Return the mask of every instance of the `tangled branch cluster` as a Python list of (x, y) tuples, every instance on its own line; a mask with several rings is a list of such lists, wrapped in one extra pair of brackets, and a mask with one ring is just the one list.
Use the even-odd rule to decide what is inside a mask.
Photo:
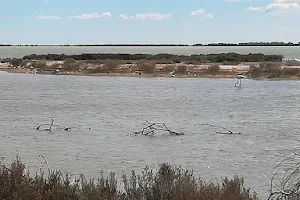
[(182, 132), (176, 132), (171, 130), (167, 127), (165, 123), (151, 123), (148, 121), (146, 121), (143, 125), (142, 129), (140, 131), (134, 132), (134, 135), (142, 134), (143, 135), (153, 135), (157, 132), (159, 131), (166, 132), (171, 135), (180, 136), (185, 134)]

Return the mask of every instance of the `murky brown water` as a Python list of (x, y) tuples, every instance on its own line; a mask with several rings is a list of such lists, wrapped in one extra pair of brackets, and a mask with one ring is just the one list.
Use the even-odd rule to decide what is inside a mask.
[[(246, 178), (246, 184), (262, 194), (266, 194), (270, 183), (263, 177), (262, 172), (270, 177), (277, 158), (275, 156), (279, 150), (286, 149), (298, 145), (294, 138), (299, 139), (300, 99), (300, 81), (266, 81), (244, 80), (241, 88), (234, 88), (235, 79), (199, 79), (112, 77), (90, 77), (11, 74), (0, 71), (0, 156), (6, 156), (5, 162), (9, 163), (18, 154), (33, 172), (45, 167), (39, 154), (43, 154), (47, 159), (52, 169), (58, 169), (76, 174), (82, 173), (90, 177), (98, 176), (101, 169), (105, 172), (114, 171), (119, 177), (123, 171), (128, 172), (132, 169), (140, 170), (147, 165), (151, 167), (156, 167), (158, 163), (167, 162), (174, 163), (193, 170), (202, 177), (207, 180), (228, 176), (241, 175)], [(139, 130), (145, 120), (156, 122), (164, 122), (175, 131), (185, 131), (186, 135), (178, 137), (160, 135), (152, 137), (140, 136), (128, 137), (128, 133)], [(55, 124), (74, 128), (70, 131), (55, 130), (51, 132), (35, 130), (40, 123), (47, 123), (51, 121), (50, 117), (55, 117)], [(225, 135), (215, 134), (221, 129), (200, 125), (206, 123), (224, 126), (236, 132), (241, 131), (242, 135)]]

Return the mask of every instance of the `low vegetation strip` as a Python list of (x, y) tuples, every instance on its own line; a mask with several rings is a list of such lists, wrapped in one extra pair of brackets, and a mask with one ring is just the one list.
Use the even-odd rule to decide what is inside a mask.
[(213, 78), (217, 77), (224, 78), (235, 78), (238, 73), (242, 73), (248, 78), (257, 78), (264, 79), (269, 78), (296, 79), (300, 79), (300, 62), (296, 60), (283, 60), (282, 56), (276, 55), (252, 54), (243, 55), (232, 53), (226, 54), (216, 54), (183, 56), (168, 54), (159, 54), (155, 55), (141, 54), (103, 54), (59, 55), (55, 54), (39, 55), (30, 55), (20, 59), (14, 58), (5, 58), (1, 60), (0, 66), (0, 70), (5, 70), (11, 72), (42, 74), (73, 75), (94, 75), (117, 76), (136, 76), (159, 77), (194, 77)]
[(46, 54), (38, 55), (34, 54), (25, 56), (24, 55), (23, 60), (65, 60), (69, 59), (82, 60), (170, 60), (175, 63), (179, 63), (185, 61), (195, 61), (204, 63), (211, 62), (213, 63), (218, 62), (267, 62), (265, 61), (279, 62), (283, 60), (283, 55), (265, 55), (260, 53), (252, 54), (253, 53), (247, 54), (228, 53), (214, 54), (206, 54), (208, 55), (200, 54), (187, 56), (185, 55), (163, 54), (158, 54), (154, 55), (150, 54), (96, 54), (86, 54), (76, 55), (54, 54)]
[(44, 172), (31, 177), (30, 174), (25, 172), (25, 166), (18, 158), (12, 163), (10, 167), (0, 166), (0, 199), (13, 200), (54, 200), (141, 200), (232, 200), (251, 200), (258, 199), (253, 195), (251, 195), (250, 190), (244, 187), (244, 183), (242, 178), (236, 177), (232, 179), (225, 178), (221, 183), (205, 182), (193, 175), (192, 171), (186, 170), (179, 167), (175, 167), (168, 164), (161, 164), (158, 170), (155, 172), (146, 167), (140, 175), (136, 174), (133, 170), (129, 177), (124, 173), (122, 177), (122, 187), (121, 189), (113, 172), (107, 177), (102, 176), (97, 179), (88, 180), (82, 175), (77, 179), (73, 179), (70, 174), (63, 175), (60, 171), (49, 171), (47, 177)]

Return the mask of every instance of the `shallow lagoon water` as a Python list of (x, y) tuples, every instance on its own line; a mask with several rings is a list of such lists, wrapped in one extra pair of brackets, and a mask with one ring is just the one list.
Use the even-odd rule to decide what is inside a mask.
[[(105, 172), (114, 171), (119, 178), (123, 171), (129, 173), (133, 168), (140, 172), (145, 166), (156, 167), (160, 163), (165, 162), (174, 163), (192, 170), (206, 180), (215, 180), (225, 176), (242, 175), (246, 180), (246, 184), (262, 195), (266, 195), (270, 185), (268, 181), (262, 174), (271, 177), (273, 168), (278, 160), (276, 156), (280, 150), (295, 147), (299, 143), (294, 139), (299, 139), (300, 99), (299, 81), (293, 81), (243, 80), (241, 89), (234, 87), (235, 79), (169, 78), (107, 77), (35, 75), (17, 74), (0, 72), (0, 155), (6, 156), (5, 163), (10, 163), (18, 154), (26, 164), (30, 171), (37, 171), (41, 168), (45, 169), (45, 165), (39, 154), (44, 155), (49, 162), (50, 168), (78, 174), (82, 173), (89, 177), (99, 177), (101, 169)], [(129, 137), (128, 134), (140, 130), (145, 119), (154, 122), (165, 122), (172, 130), (186, 132), (184, 136), (177, 137), (165, 135), (157, 135), (152, 137), (142, 136)], [(72, 127), (71, 131), (65, 131), (61, 129), (55, 129), (51, 132), (35, 130), (39, 124), (52, 122), (50, 117), (55, 118), (55, 124)], [(241, 132), (241, 135), (227, 135), (218, 134), (214, 132), (224, 130), (203, 125), (207, 123), (225, 127), (235, 132)]]
[(161, 46), (163, 47), (143, 46), (124, 47), (120, 46), (93, 46), (95, 47), (87, 46), (15, 46), (1, 47), (0, 45), (0, 58), (8, 58), (6, 57), (14, 58), (12, 57), (20, 58), (26, 55), (35, 54), (65, 54), (67, 55), (87, 53), (116, 53), (139, 54), (141, 53), (146, 54), (154, 54), (165, 53), (179, 55), (205, 54), (224, 53), (228, 53), (233, 52), (241, 54), (258, 53), (273, 55), (283, 55), (287, 59), (300, 59), (300, 46), (274, 46), (276, 47), (268, 46), (226, 46), (222, 47), (218, 46), (184, 46), (180, 47), (176, 46), (171, 47)]

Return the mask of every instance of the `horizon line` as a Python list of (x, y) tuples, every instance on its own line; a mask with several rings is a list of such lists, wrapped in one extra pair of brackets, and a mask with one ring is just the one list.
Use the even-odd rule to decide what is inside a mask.
[(248, 42), (230, 43), (232, 42), (227, 43), (223, 42), (207, 43), (196, 43), (192, 44), (176, 43), (162, 43), (158, 44), (152, 43), (122, 43), (100, 44), (94, 43), (96, 44), (8, 44), (0, 43), (0, 46), (300, 46), (300, 42), (296, 43), (292, 42), (278, 42), (274, 41), (272, 42)]

